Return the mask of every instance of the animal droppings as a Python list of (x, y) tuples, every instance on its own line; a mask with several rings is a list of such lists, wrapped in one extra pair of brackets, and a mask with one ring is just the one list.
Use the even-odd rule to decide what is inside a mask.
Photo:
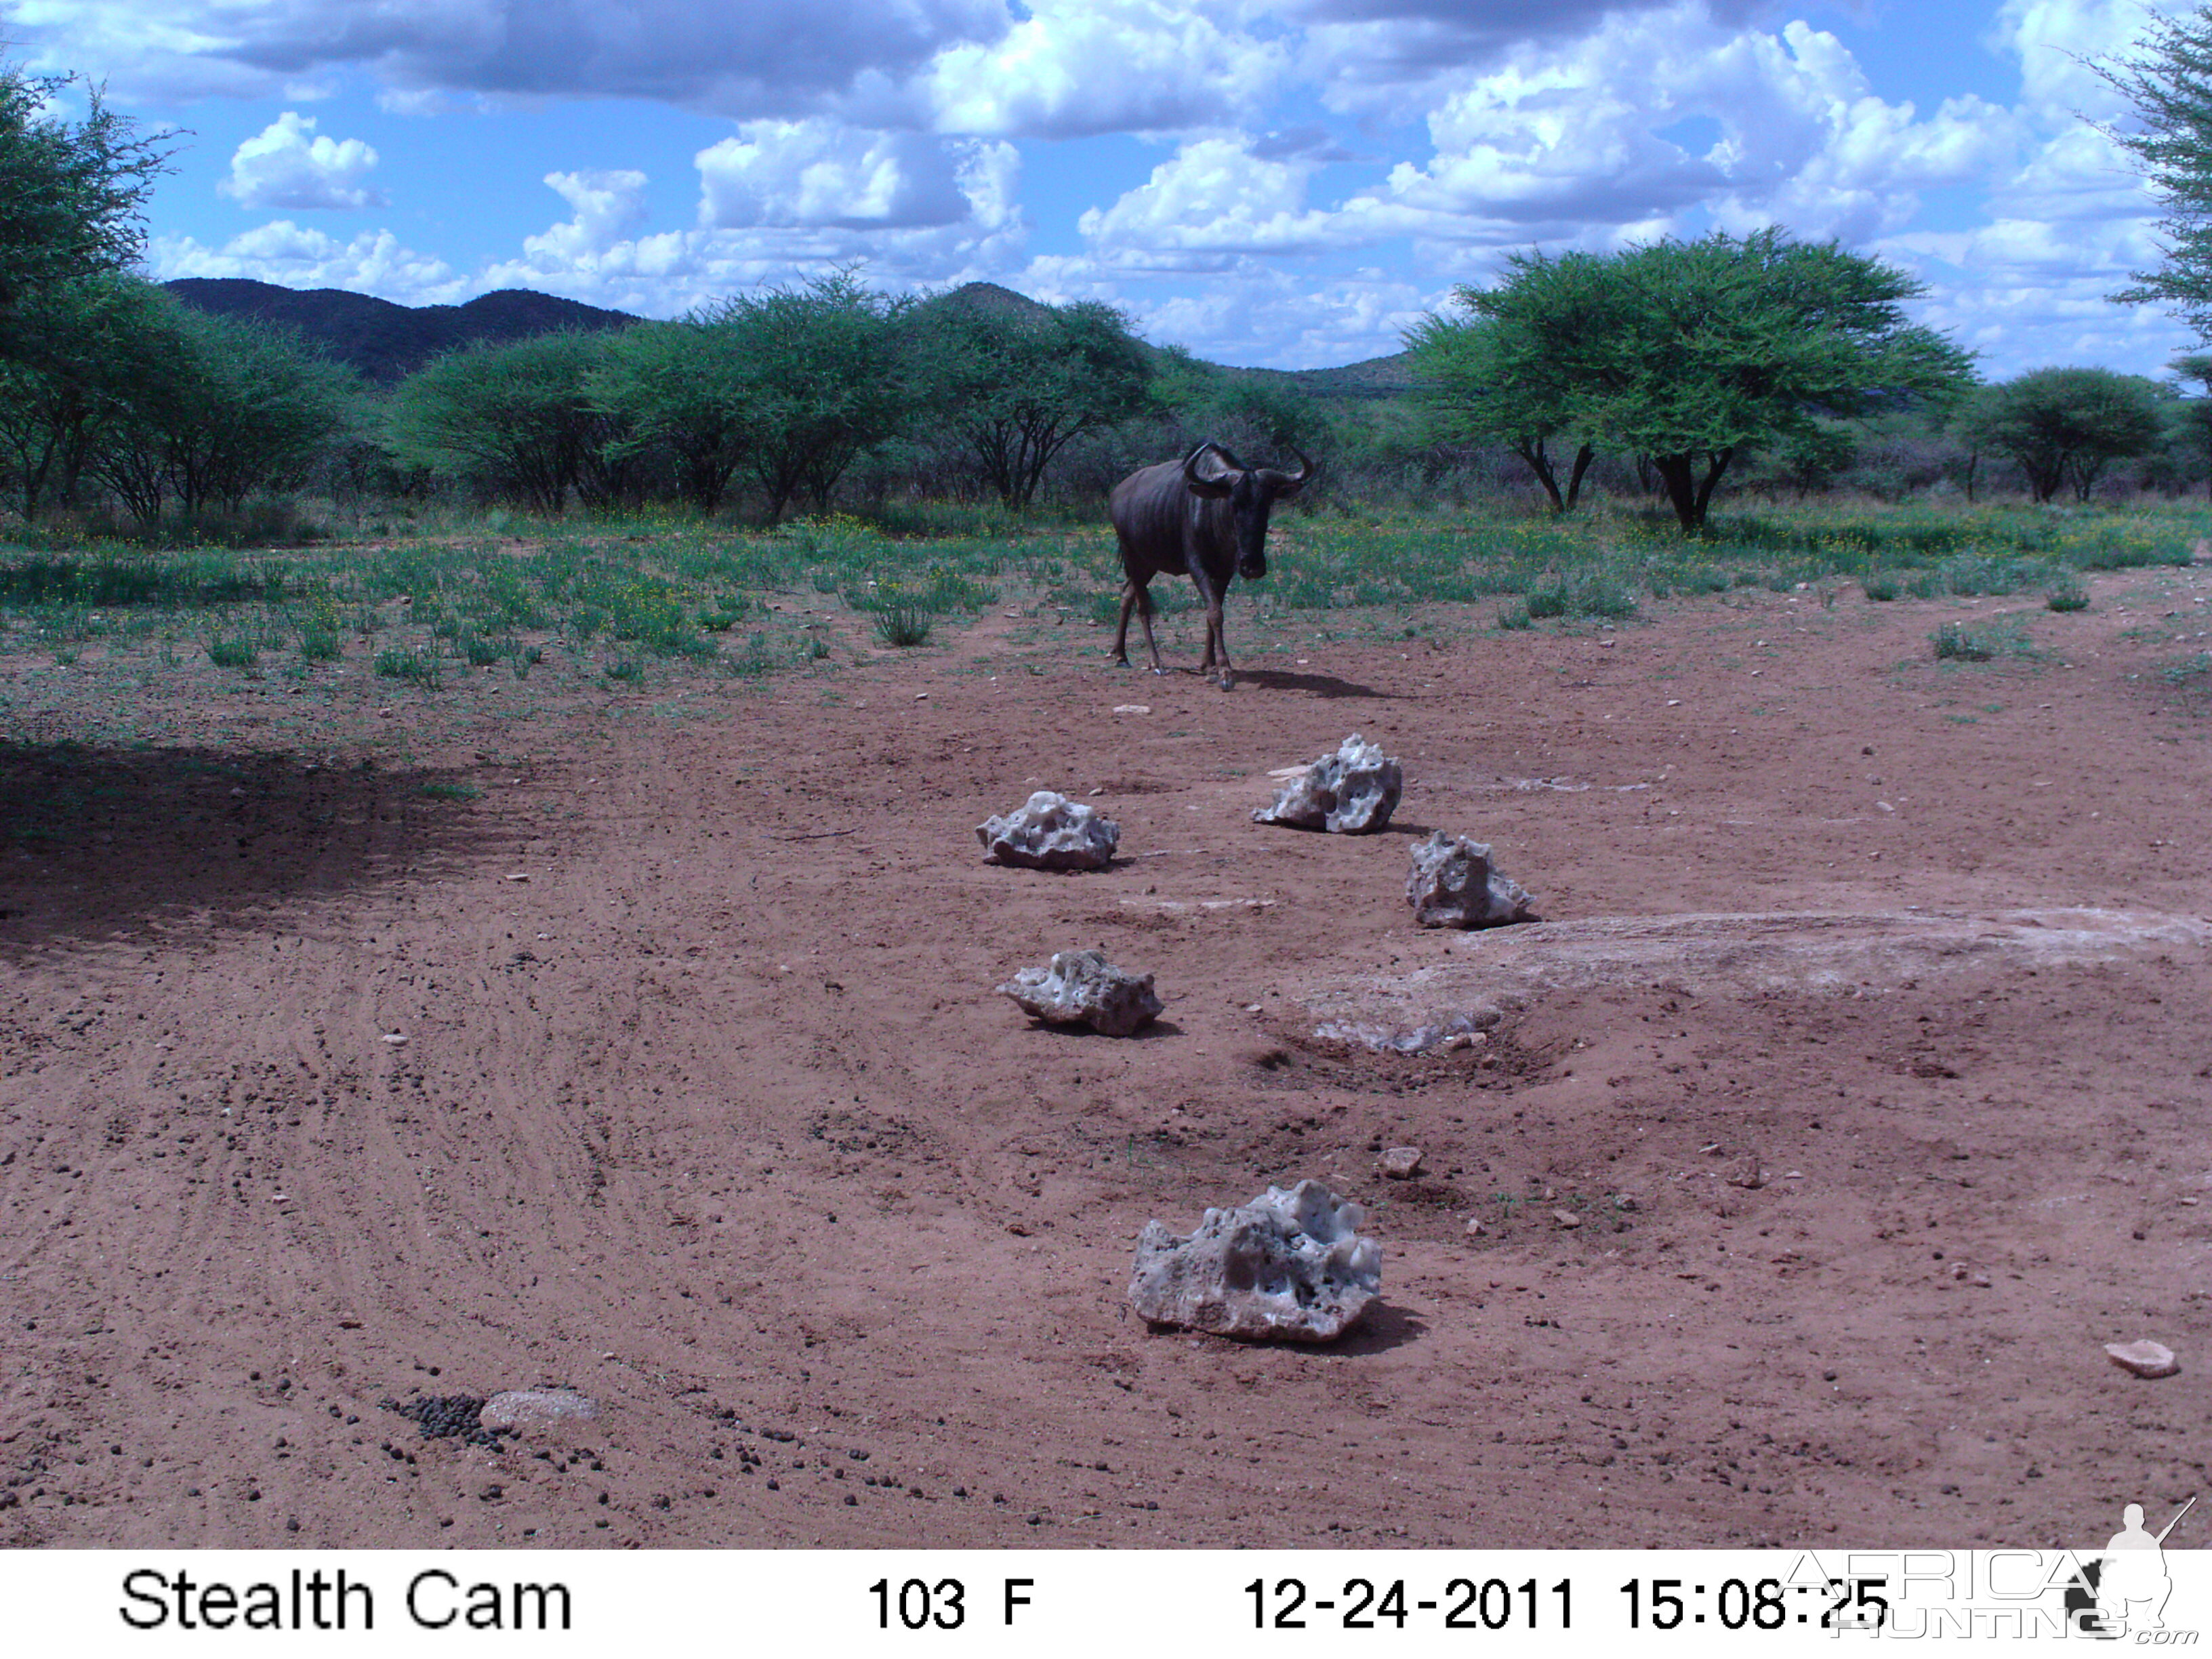
[(1022, 969), (1013, 980), (995, 988), (1037, 1019), (1057, 1024), (1087, 1024), (1103, 1035), (1129, 1036), (1158, 1017), (1164, 1006), (1154, 992), (1152, 975), (1132, 975), (1111, 964), (1101, 951), (1088, 950), (1054, 953), (1048, 968)]
[(1094, 808), (1053, 791), (1039, 790), (1015, 811), (989, 818), (975, 830), (985, 849), (986, 860), (1014, 866), (1048, 870), (1096, 870), (1107, 866), (1118, 847), (1119, 826)]
[(1136, 1310), (1149, 1322), (1249, 1340), (1330, 1341), (1357, 1325), (1380, 1290), (1380, 1244), (1357, 1233), (1365, 1212), (1318, 1182), (1305, 1180), (1287, 1189), (1273, 1187), (1239, 1209), (1208, 1209), (1193, 1234), (1177, 1237), (1158, 1220), (1148, 1221), (1139, 1239), (1129, 1294)]
[(379, 1403), (386, 1409), (416, 1422), (423, 1439), (458, 1437), (467, 1443), (498, 1449), (503, 1436), (512, 1432), (510, 1428), (484, 1426), (479, 1418), (486, 1401), (483, 1397), (462, 1395), (443, 1396), (415, 1395), (404, 1401), (387, 1399)]
[(2148, 1379), (2157, 1379), (2172, 1376), (2179, 1371), (2178, 1359), (2170, 1349), (2154, 1340), (2143, 1340), (2124, 1344), (2106, 1344), (2104, 1351), (2113, 1364), (2137, 1376)]
[(1384, 756), (1380, 747), (1354, 732), (1333, 753), (1293, 772), (1272, 806), (1254, 811), (1253, 821), (1341, 834), (1376, 833), (1386, 828), (1402, 793), (1403, 774), (1399, 762)]
[(1420, 927), (1475, 928), (1534, 921), (1532, 895), (1492, 866), (1490, 846), (1437, 830), (1411, 848), (1412, 866), (1407, 885), (1407, 896)]

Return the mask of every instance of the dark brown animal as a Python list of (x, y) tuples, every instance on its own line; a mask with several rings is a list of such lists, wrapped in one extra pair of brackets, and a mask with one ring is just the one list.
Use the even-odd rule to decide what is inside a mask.
[(1209, 440), (1183, 459), (1142, 469), (1119, 483), (1110, 495), (1108, 512), (1117, 534), (1126, 577), (1113, 659), (1127, 666), (1127, 633), (1133, 610), (1140, 616), (1154, 673), (1165, 672), (1154, 636), (1148, 584), (1156, 574), (1188, 575), (1206, 610), (1206, 648), (1200, 673), (1218, 665), (1222, 686), (1230, 687), (1233, 671), (1225, 644), (1223, 608), (1226, 588), (1235, 574), (1253, 581), (1266, 575), (1265, 538), (1273, 502), (1296, 495), (1315, 473), (1311, 462), (1296, 450), (1301, 468), (1295, 476), (1271, 469), (1248, 469), (1231, 453)]

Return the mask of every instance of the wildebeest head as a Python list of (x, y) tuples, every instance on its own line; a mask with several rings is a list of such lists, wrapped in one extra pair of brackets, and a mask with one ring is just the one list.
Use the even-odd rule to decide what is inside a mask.
[(1247, 469), (1232, 453), (1210, 440), (1196, 447), (1185, 460), (1183, 471), (1186, 486), (1197, 496), (1229, 499), (1238, 574), (1249, 581), (1266, 576), (1265, 541), (1270, 509), (1274, 501), (1295, 495), (1314, 474), (1311, 462), (1293, 447), (1301, 466), (1295, 476), (1269, 468)]

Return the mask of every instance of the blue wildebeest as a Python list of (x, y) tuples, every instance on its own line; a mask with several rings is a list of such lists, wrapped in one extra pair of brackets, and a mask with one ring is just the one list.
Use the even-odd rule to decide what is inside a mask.
[(1218, 665), (1222, 687), (1231, 684), (1232, 668), (1224, 641), (1223, 608), (1225, 591), (1236, 574), (1252, 580), (1266, 575), (1265, 541), (1270, 509), (1274, 501), (1293, 495), (1314, 476), (1311, 462), (1296, 450), (1301, 467), (1295, 476), (1271, 469), (1248, 469), (1223, 447), (1210, 441), (1200, 444), (1183, 460), (1162, 463), (1135, 472), (1114, 489), (1108, 503), (1126, 574), (1113, 659), (1127, 666), (1127, 634), (1133, 610), (1140, 616), (1154, 672), (1164, 672), (1154, 635), (1148, 584), (1156, 574), (1188, 575), (1206, 610), (1206, 647), (1200, 673)]

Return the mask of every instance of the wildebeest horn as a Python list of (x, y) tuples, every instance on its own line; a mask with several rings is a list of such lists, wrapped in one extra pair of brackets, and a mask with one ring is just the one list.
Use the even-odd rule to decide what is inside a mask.
[(1225, 495), (1230, 492), (1231, 482), (1217, 475), (1209, 476), (1200, 471), (1200, 463), (1209, 451), (1218, 455), (1230, 471), (1240, 473), (1246, 471), (1235, 456), (1216, 442), (1206, 441), (1195, 447), (1185, 460), (1183, 470), (1184, 482), (1194, 493), (1212, 496)]
[(1256, 476), (1274, 495), (1286, 495), (1294, 494), (1310, 479), (1316, 470), (1310, 460), (1293, 446), (1287, 446), (1300, 462), (1300, 469), (1295, 477), (1275, 469), (1261, 469)]

